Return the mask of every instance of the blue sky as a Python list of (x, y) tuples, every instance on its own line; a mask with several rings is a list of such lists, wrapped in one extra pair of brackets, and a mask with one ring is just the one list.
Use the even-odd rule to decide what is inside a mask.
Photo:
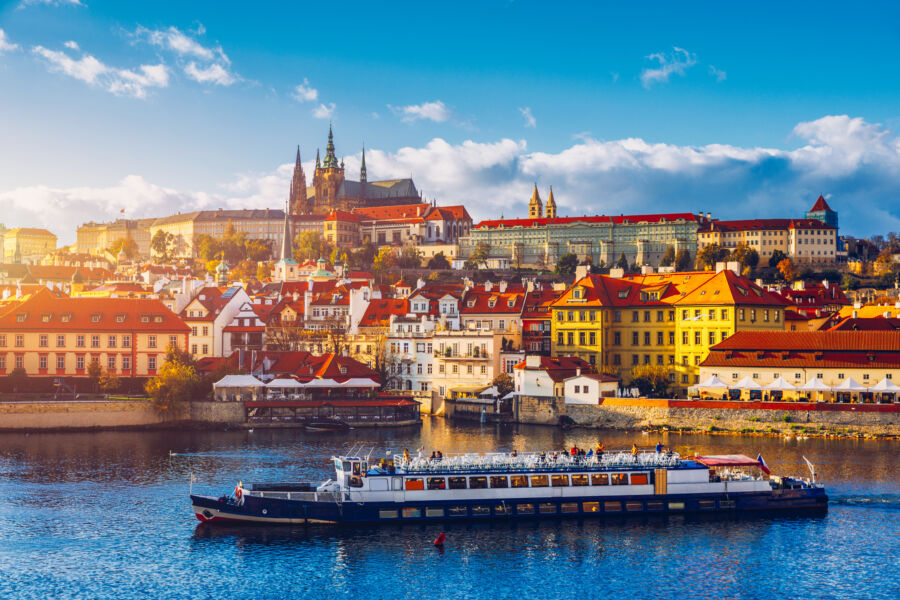
[(705, 210), (721, 218), (800, 216), (822, 192), (841, 214), (842, 234), (867, 235), (900, 229), (900, 115), (896, 58), (900, 53), (900, 22), (894, 3), (868, 3), (862, 6), (822, 2), (723, 4), (515, 2), (351, 3), (105, 2), (101, 0), (11, 0), (0, 9), (0, 223), (50, 227), (65, 241), (73, 241), (76, 223), (119, 215), (146, 216), (217, 206), (281, 206), (296, 144), (308, 163), (324, 144), (329, 120), (334, 123), (338, 151), (354, 171), (364, 142), (370, 177), (413, 176), (426, 195), (444, 203), (465, 203), (475, 219), (523, 214), (534, 181), (545, 191), (552, 184), (563, 214)]

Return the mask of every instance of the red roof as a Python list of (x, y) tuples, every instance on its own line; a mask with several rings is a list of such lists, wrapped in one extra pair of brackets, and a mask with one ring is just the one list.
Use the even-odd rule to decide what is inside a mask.
[(860, 318), (846, 317), (827, 329), (829, 331), (893, 331), (900, 330), (900, 318), (895, 317), (891, 318), (881, 317)]
[(486, 220), (478, 223), (474, 228), (521, 227), (531, 227), (551, 225), (562, 225), (580, 223), (636, 224), (643, 223), (652, 223), (686, 221), (700, 221), (700, 217), (691, 213), (671, 213), (663, 214), (604, 216), (562, 217), (552, 218), (530, 218)]
[(824, 331), (802, 332), (772, 331), (739, 331), (710, 349), (718, 351), (738, 350), (757, 351), (803, 351), (810, 352), (821, 351), (844, 352), (900, 352), (900, 332), (892, 331)]
[(399, 205), (389, 206), (379, 206), (355, 208), (353, 212), (366, 220), (389, 220), (406, 219), (418, 217), (424, 217), (432, 207), (426, 203)]
[(394, 298), (388, 299), (372, 299), (359, 323), (359, 327), (388, 327), (391, 315), (402, 316), (408, 313), (408, 303), (406, 299)]
[(436, 207), (431, 210), (425, 220), (464, 220), (471, 221), (471, 218), (466, 209), (463, 205), (456, 205), (454, 206), (450, 206)]
[(831, 208), (826, 201), (823, 196), (824, 195), (820, 195), (815, 203), (812, 208), (810, 212), (831, 211), (833, 212)]
[(504, 314), (521, 314), (525, 297), (525, 293), (521, 291), (512, 293), (495, 291), (486, 292), (475, 289), (471, 289), (466, 292), (460, 305), (460, 314), (485, 314), (489, 313)]
[(357, 222), (360, 220), (358, 215), (350, 212), (339, 210), (334, 210), (326, 216), (326, 220), (332, 221), (338, 221), (336, 220), (345, 221)]
[(44, 331), (157, 331), (162, 334), (190, 332), (190, 328), (159, 300), (138, 298), (84, 297), (69, 298), (44, 288), (0, 315), (0, 330), (31, 331), (37, 330)]
[(815, 219), (749, 219), (747, 220), (713, 220), (703, 225), (698, 229), (698, 233), (706, 233), (716, 231), (728, 232), (732, 231), (806, 229), (835, 230), (834, 227)]
[(526, 367), (527, 359), (520, 362), (514, 366), (515, 369), (540, 370), (546, 371), (548, 375), (553, 381), (558, 383), (570, 377), (576, 376), (579, 369), (583, 375), (591, 374), (595, 373), (595, 367), (586, 361), (578, 357), (570, 356), (556, 357), (540, 356), (540, 367)]

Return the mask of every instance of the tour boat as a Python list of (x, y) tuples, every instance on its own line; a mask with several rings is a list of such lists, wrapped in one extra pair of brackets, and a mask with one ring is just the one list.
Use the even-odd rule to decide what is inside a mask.
[(682, 458), (678, 453), (634, 450), (572, 456), (568, 453), (466, 453), (433, 458), (406, 455), (375, 459), (358, 451), (333, 458), (335, 477), (319, 484), (299, 482), (238, 484), (232, 494), (218, 497), (191, 494), (193, 512), (201, 522), (236, 522), (278, 524), (328, 524), (378, 522), (423, 522), (443, 520), (584, 517), (643, 514), (724, 513), (779, 510), (827, 510), (828, 497), (810, 462), (811, 478), (772, 476), (761, 456), (755, 459), (742, 455), (697, 456)]

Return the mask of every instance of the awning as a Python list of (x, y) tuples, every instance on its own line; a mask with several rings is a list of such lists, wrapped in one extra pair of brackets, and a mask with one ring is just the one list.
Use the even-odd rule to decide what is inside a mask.
[(746, 376), (738, 382), (732, 386), (728, 386), (734, 388), (750, 390), (758, 390), (763, 387), (749, 376)]
[(339, 384), (343, 387), (368, 388), (375, 388), (382, 386), (371, 379), (367, 378), (351, 378), (346, 381)]
[(885, 378), (876, 384), (876, 385), (869, 388), (869, 391), (873, 392), (886, 393), (900, 393), (900, 387), (895, 384), (889, 379)]
[(223, 388), (257, 388), (265, 386), (261, 381), (250, 375), (241, 375), (233, 374), (231, 375), (227, 375), (213, 384), (214, 389)]
[(796, 386), (795, 386), (783, 379), (784, 378), (780, 376), (773, 381), (765, 386), (764, 385), (764, 389), (768, 390), (783, 391), (791, 391), (796, 389)]
[(298, 388), (305, 387), (305, 384), (293, 379), (275, 379), (264, 386), (270, 388)]
[(818, 391), (822, 392), (831, 390), (831, 388), (825, 384), (822, 380), (818, 378), (813, 379), (809, 380), (803, 385), (798, 388), (798, 390), (805, 391)]
[(728, 385), (719, 379), (717, 376), (713, 375), (706, 380), (696, 385), (696, 387), (702, 388), (713, 389), (724, 389), (728, 387)]
[(448, 388), (452, 392), (475, 393), (479, 393), (486, 389), (486, 388), (490, 386), (482, 385), (459, 385)]
[(499, 392), (495, 386), (493, 386), (486, 389), (479, 393), (479, 396), (491, 397), (495, 397), (499, 396)]
[(706, 466), (761, 466), (759, 461), (745, 455), (737, 454), (732, 455), (696, 456), (691, 459)]
[(857, 382), (852, 378), (849, 377), (836, 386), (832, 388), (834, 391), (843, 392), (864, 392), (868, 389)]

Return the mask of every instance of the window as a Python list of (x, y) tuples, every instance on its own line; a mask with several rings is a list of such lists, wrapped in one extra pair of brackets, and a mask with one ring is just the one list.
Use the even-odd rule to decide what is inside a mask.
[(639, 322), (639, 311), (632, 311), (632, 322)]
[(487, 489), (487, 477), (483, 476), (478, 476), (476, 477), (469, 477), (469, 489)]
[(204, 355), (209, 353), (209, 348), (208, 344), (203, 344), (202, 347), (202, 352)]
[(668, 344), (671, 345), (675, 345), (675, 332), (673, 331), (669, 331), (668, 334)]
[(15, 337), (15, 347), (19, 348), (24, 347), (24, 335), (22, 334), (16, 334)]
[(204, 336), (208, 336), (209, 334), (209, 330), (208, 326), (203, 326), (202, 329), (202, 335)]
[(644, 345), (647, 346), (651, 345), (651, 332), (647, 331), (645, 332), (644, 333)]
[(84, 370), (85, 366), (85, 360), (84, 355), (77, 355), (76, 358), (76, 370)]
[(116, 369), (116, 357), (114, 356), (108, 356), (107, 361), (107, 369), (111, 371)]
[(24, 368), (24, 357), (20, 355), (16, 355), (18, 356), (15, 356), (15, 367), (16, 369), (20, 369)]
[(588, 343), (591, 347), (592, 346), (596, 345), (596, 334), (594, 331), (590, 331), (589, 333), (588, 339)]
[(427, 490), (442, 490), (446, 488), (445, 477), (428, 477), (427, 480)]
[(633, 354), (632, 357), (632, 365), (638, 365), (639, 363), (639, 355), (637, 354)]
[(715, 344), (716, 340), (716, 334), (713, 330), (708, 333), (709, 340), (709, 344), (711, 345)]
[(157, 339), (156, 335), (148, 335), (148, 348), (156, 348), (157, 346)]
[(638, 346), (639, 344), (639, 333), (637, 332), (632, 332), (632, 345), (634, 346)]
[(613, 333), (613, 345), (621, 345), (621, 332), (617, 331)]
[(516, 504), (516, 513), (520, 515), (532, 515), (535, 513), (534, 504), (528, 503), (521, 504)]
[(152, 370), (150, 371), (156, 370), (156, 358), (155, 356), (152, 356), (148, 357), (148, 370)]
[(630, 475), (631, 485), (647, 485), (649, 482), (648, 475), (645, 473), (638, 474), (634, 473)]
[(555, 514), (557, 511), (557, 506), (553, 503), (547, 502), (539, 504), (539, 513), (544, 514)]
[(198, 347), (197, 344), (192, 344), (191, 347), (191, 353), (195, 355), (197, 354)]
[(609, 501), (604, 503), (604, 512), (621, 512), (622, 509), (621, 502), (617, 501)]
[(590, 513), (599, 512), (599, 502), (583, 502), (582, 505), (582, 511), (586, 513)]
[(548, 487), (549, 479), (547, 475), (534, 475), (530, 477), (531, 487)]
[(588, 486), (588, 476), (585, 474), (575, 474), (571, 476), (571, 486)]
[[(174, 335), (170, 335), (172, 336), (169, 336), (169, 346), (176, 348), (178, 347), (177, 338), (178, 337)], [(113, 346), (115, 345), (111, 346), (109, 347), (115, 347)], [(111, 338), (113, 337), (115, 336), (111, 336)]]
[(122, 369), (125, 370), (130, 370), (131, 368), (131, 357), (127, 356), (123, 356), (122, 359)]
[(523, 475), (510, 475), (510, 487), (515, 488), (524, 488), (528, 487), (527, 477)]
[(405, 490), (410, 491), (415, 491), (424, 490), (424, 482), (422, 478), (406, 478), (404, 484), (405, 482)]
[(509, 487), (508, 480), (506, 476), (490, 476), (490, 488), (505, 488)]
[(617, 323), (622, 321), (622, 312), (620, 311), (615, 311), (614, 313), (614, 317), (613, 321)]
[(48, 367), (48, 356), (43, 354), (39, 356), (39, 369), (42, 370), (46, 370)]
[(628, 485), (628, 475), (624, 473), (617, 473), (611, 475), (611, 485)]
[(595, 473), (591, 475), (591, 485), (595, 486), (600, 485), (609, 485), (609, 478), (608, 474), (599, 474)]
[(59, 353), (56, 357), (56, 366), (57, 370), (64, 370), (65, 368), (65, 355)]
[(448, 477), (448, 489), (467, 489), (467, 483), (465, 477)]
[(117, 337), (114, 335), (109, 335), (108, 338), (108, 348), (116, 348), (117, 344)]
[(568, 475), (562, 474), (560, 475), (551, 475), (551, 483), (552, 487), (569, 487), (569, 480)]
[(130, 348), (131, 346), (131, 336), (129, 335), (123, 335), (122, 338), (122, 348)]
[(56, 346), (59, 347), (64, 347), (65, 345), (65, 335), (57, 335), (56, 342)]

